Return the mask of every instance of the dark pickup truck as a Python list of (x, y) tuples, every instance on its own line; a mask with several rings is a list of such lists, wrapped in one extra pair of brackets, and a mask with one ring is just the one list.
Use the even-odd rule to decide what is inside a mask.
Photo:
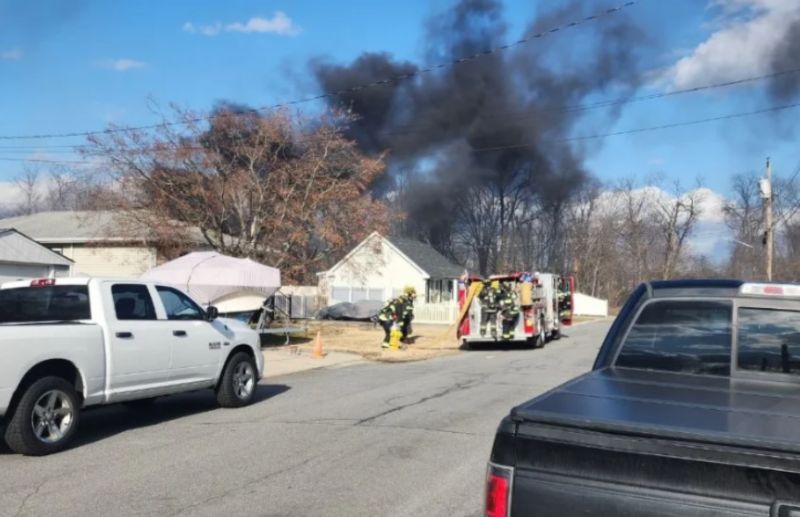
[(800, 285), (746, 283), (732, 280), (654, 281), (636, 288), (611, 327), (598, 354), (592, 371), (512, 409), (497, 431), (487, 475), (486, 516), (704, 516), (800, 517)]

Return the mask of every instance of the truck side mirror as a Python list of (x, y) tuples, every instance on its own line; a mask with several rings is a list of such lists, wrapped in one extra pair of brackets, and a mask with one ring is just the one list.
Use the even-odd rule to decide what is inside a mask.
[(209, 306), (206, 311), (206, 320), (210, 322), (218, 318), (219, 313), (217, 308), (213, 306)]

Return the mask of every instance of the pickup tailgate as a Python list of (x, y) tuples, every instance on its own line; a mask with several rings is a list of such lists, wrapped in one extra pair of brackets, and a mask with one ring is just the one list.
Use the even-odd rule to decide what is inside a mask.
[(515, 468), (511, 515), (748, 516), (800, 517), (800, 388), (784, 384), (756, 383), (677, 374), (609, 369), (590, 373), (511, 411), (516, 433), (496, 442), (494, 457), (509, 455), (498, 450), (498, 444), (513, 447)]

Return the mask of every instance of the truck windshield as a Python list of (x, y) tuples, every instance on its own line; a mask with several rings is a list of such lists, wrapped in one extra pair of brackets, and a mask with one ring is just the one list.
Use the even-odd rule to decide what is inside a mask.
[(665, 300), (651, 303), (644, 308), (626, 338), (616, 362), (616, 366), (700, 374), (729, 375), (730, 369), (732, 333), (731, 329), (732, 307), (730, 302), (718, 301), (699, 301)]
[(54, 286), (30, 287), (7, 289), (0, 290), (0, 323), (30, 323), (50, 321), (81, 320), (90, 318), (90, 311), (88, 289), (87, 285), (58, 285)]

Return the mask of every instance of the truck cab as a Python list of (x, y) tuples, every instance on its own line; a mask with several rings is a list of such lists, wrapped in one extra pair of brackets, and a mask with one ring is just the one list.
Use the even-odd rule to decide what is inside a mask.
[(800, 369), (800, 286), (741, 282), (737, 280), (656, 281), (639, 286), (632, 294), (608, 332), (590, 372), (512, 409), (498, 429), (487, 474), (487, 517), (580, 515), (665, 516), (744, 516), (787, 517), (800, 516)]

